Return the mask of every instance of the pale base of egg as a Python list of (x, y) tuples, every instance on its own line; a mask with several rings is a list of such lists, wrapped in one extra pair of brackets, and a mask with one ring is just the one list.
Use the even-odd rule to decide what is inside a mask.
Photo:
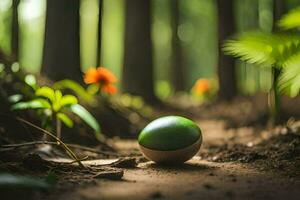
[(200, 137), (196, 142), (189, 146), (181, 149), (169, 151), (162, 151), (150, 149), (145, 147), (141, 145), (139, 145), (142, 153), (143, 153), (146, 158), (153, 161), (157, 163), (182, 163), (190, 159), (195, 155), (196, 155), (200, 148), (202, 141), (202, 137)]

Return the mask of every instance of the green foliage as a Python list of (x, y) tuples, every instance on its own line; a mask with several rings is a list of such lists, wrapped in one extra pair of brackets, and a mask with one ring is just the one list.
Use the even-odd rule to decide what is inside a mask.
[(26, 75), (24, 80), (27, 85), (28, 85), (34, 90), (38, 89), (38, 87), (36, 79), (34, 75), (30, 74), (28, 75)]
[[(300, 54), (300, 36), (299, 32), (295, 32), (289, 33), (285, 32), (279, 33), (251, 32), (247, 32), (237, 36), (235, 39), (228, 40), (224, 45), (224, 51), (228, 54), (237, 57), (246, 62), (263, 66), (276, 67), (282, 69), (279, 78), (278, 86), (281, 93), (294, 97), (300, 92)], [(278, 23), (281, 28), (285, 30), (300, 27), (300, 8), (296, 8), (284, 16)]]
[(51, 106), (48, 101), (47, 101), (43, 99), (37, 99), (39, 98), (32, 100), (31, 101), (23, 102), (19, 102), (13, 105), (12, 108), (13, 110), (17, 110), (32, 109), (50, 109), (51, 107)]
[(9, 174), (5, 173), (1, 173), (3, 174), (0, 174), (0, 188), (22, 188), (41, 189), (46, 189), (51, 187), (52, 185), (52, 184), (45, 180), (38, 179), (26, 176), (16, 175)]
[(12, 95), (8, 97), (8, 102), (12, 103), (16, 103), (22, 99), (23, 97), (23, 95), (19, 94), (14, 94), (16, 95)]
[(57, 118), (61, 121), (68, 127), (70, 128), (73, 127), (73, 122), (66, 114), (62, 113), (57, 113)]
[[(227, 41), (224, 46), (224, 51), (228, 54), (239, 58), (242, 60), (252, 64), (256, 64), (273, 68), (273, 82), (270, 94), (270, 109), (271, 117), (275, 119), (278, 118), (277, 114), (279, 110), (279, 100), (280, 102), (279, 94), (286, 94), (292, 97), (298, 95), (300, 88), (300, 34), (296, 31), (291, 32), (272, 33), (258, 32), (250, 32), (239, 35), (234, 39)], [(280, 20), (278, 24), (283, 30), (286, 30), (300, 27), (300, 7), (291, 11)]]
[(95, 130), (96, 136), (99, 140), (100, 136), (100, 127), (97, 121), (96, 120), (85, 108), (78, 104), (74, 104), (70, 106), (70, 110), (75, 114), (81, 118), (84, 121), (92, 128)]
[(51, 105), (50, 108), (56, 113), (60, 112), (64, 107), (78, 103), (78, 101), (76, 97), (72, 95), (62, 95), (62, 92), (59, 90), (54, 90), (51, 88), (44, 86), (44, 87), (37, 89), (35, 94), (39, 97), (43, 97), (48, 100), (49, 105)]
[(294, 97), (299, 93), (300, 89), (300, 81), (298, 75), (300, 71), (299, 67), (300, 59), (300, 34), (296, 33), (280, 33), (276, 34), (259, 32), (253, 32), (240, 35), (234, 40), (229, 40), (225, 43), (224, 47), (224, 51), (229, 54), (240, 58), (240, 59), (249, 63), (269, 67), (273, 67), (282, 68), (282, 72), (279, 79), (279, 88), (281, 93)]
[[(82, 119), (88, 125), (95, 130), (97, 139), (99, 138), (100, 130), (100, 126), (96, 120), (85, 108), (78, 104), (78, 101), (76, 97), (72, 95), (63, 95), (60, 90), (55, 90), (49, 87), (46, 86), (39, 88), (35, 91), (35, 98), (29, 101), (15, 103), (12, 107), (13, 110), (36, 109), (43, 110), (42, 114), (47, 115), (48, 120), (44, 121), (52, 121), (56, 119), (62, 122), (68, 127), (73, 127), (73, 122), (67, 114), (68, 112), (72, 112)], [(61, 132), (58, 129), (57, 132)], [(44, 125), (47, 126), (47, 124)]]
[(300, 7), (299, 7), (295, 9), (294, 9), (284, 16), (283, 17), (278, 23), (279, 27), (281, 27), (283, 29), (291, 29), (300, 27)]
[(298, 56), (294, 56), (294, 60), (288, 63), (286, 68), (283, 68), (283, 70), (282, 74), (279, 79), (279, 84), (280, 82), (279, 88), (281, 92), (288, 95), (292, 97), (294, 97), (298, 95), (300, 91), (300, 54), (296, 55)]
[(269, 66), (281, 67), (286, 65), (293, 57), (296, 53), (300, 52), (300, 35), (295, 33), (280, 33), (276, 34), (260, 32), (248, 32), (237, 36), (236, 39), (230, 40), (227, 41), (224, 46), (224, 51), (228, 54), (232, 55), (241, 59), (242, 60), (252, 64), (256, 64), (260, 65)]
[(91, 102), (93, 99), (93, 95), (91, 94), (87, 91), (81, 85), (74, 81), (72, 80), (67, 79), (59, 81), (55, 83), (54, 82), (53, 88), (56, 89), (69, 89), (73, 91), (78, 97), (87, 102)]

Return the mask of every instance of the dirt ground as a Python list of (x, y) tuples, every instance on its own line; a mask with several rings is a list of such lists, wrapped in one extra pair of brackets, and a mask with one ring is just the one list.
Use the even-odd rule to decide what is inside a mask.
[(126, 170), (122, 181), (116, 181), (102, 180), (97, 182), (94, 186), (77, 189), (62, 195), (57, 199), (81, 199), (98, 200), (137, 199), (228, 199), (299, 199), (300, 194), (299, 189), (300, 184), (286, 178), (281, 177), (272, 173), (262, 173), (252, 168), (240, 164), (226, 163), (221, 164), (203, 161), (196, 158), (182, 166), (174, 168), (160, 167), (151, 164), (145, 164), (141, 165), (136, 169)]
[[(221, 151), (224, 155), (212, 153), (213, 157), (209, 153), (211, 146), (216, 146), (231, 143), (250, 146), (260, 142), (257, 138), (263, 139), (260, 137), (255, 137), (255, 130), (252, 128), (225, 129), (225, 123), (221, 120), (197, 120), (203, 131), (203, 145), (198, 155), (186, 163), (180, 166), (159, 166), (151, 162), (146, 161), (140, 162), (136, 168), (124, 169), (124, 177), (120, 180), (111, 180), (101, 179), (96, 181), (95, 184), (81, 187), (65, 192), (58, 196), (55, 195), (53, 199), (69, 199), (80, 200), (78, 199), (92, 200), (143, 199), (165, 199), (169, 200), (178, 199), (287, 199), (299, 199), (300, 195), (300, 180), (298, 175), (291, 174), (287, 174), (286, 169), (282, 169), (266, 167), (264, 162), (265, 158), (254, 160), (239, 161), (235, 160), (231, 161), (225, 160), (219, 161), (214, 156), (219, 155), (220, 157), (228, 156), (226, 151)], [(121, 140), (115, 143), (119, 150), (125, 152), (137, 152), (138, 147), (135, 140)], [(239, 159), (244, 158), (239, 155)], [(231, 138), (235, 138), (233, 142)]]
[[(88, 200), (157, 199), (171, 200), (176, 199), (252, 199), (256, 200), (265, 199), (300, 199), (300, 133), (300, 122), (291, 120), (284, 124), (271, 128), (264, 123), (266, 107), (254, 101), (243, 101), (238, 99), (236, 103), (206, 107), (208, 109), (191, 109), (177, 114), (189, 117), (195, 121), (201, 128), (203, 136), (203, 143), (199, 152), (193, 159), (182, 165), (176, 166), (160, 166), (143, 158), (139, 151), (136, 139), (125, 140), (116, 138), (113, 142), (117, 150), (117, 156), (98, 157), (94, 155), (95, 160), (82, 162), (88, 166), (97, 166), (91, 170), (77, 170), (75, 164), (67, 167), (58, 166), (46, 167), (45, 172), (53, 171), (59, 178), (57, 184), (53, 190), (35, 193), (27, 199), (60, 200), (68, 199), (77, 200)], [(118, 163), (117, 158), (125, 155), (130, 159), (124, 162)], [(53, 161), (61, 163), (63, 159)], [(0, 170), (4, 168), (0, 161)], [(31, 174), (39, 174), (32, 170)], [(8, 197), (12, 197), (12, 193), (8, 193)], [(94, 158), (92, 153), (89, 158)], [(14, 172), (14, 167), (9, 169)], [(177, 113), (172, 111), (171, 114)], [(265, 102), (260, 100), (257, 102)]]

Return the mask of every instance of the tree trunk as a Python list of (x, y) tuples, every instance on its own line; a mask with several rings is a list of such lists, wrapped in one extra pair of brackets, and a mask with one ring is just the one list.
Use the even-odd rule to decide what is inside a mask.
[(278, 31), (278, 28), (277, 23), (279, 19), (280, 21), (280, 19), (284, 13), (286, 9), (285, 10), (285, 5), (284, 0), (273, 0), (273, 31)]
[(219, 91), (218, 95), (220, 100), (230, 100), (237, 95), (236, 77), (235, 66), (235, 61), (232, 57), (225, 55), (222, 50), (222, 46), (224, 41), (234, 34), (235, 30), (234, 19), (233, 0), (217, 0), (218, 16), (218, 46), (219, 52), (218, 67), (219, 87)]
[(103, 0), (99, 0), (99, 11), (98, 32), (98, 40), (97, 57), (97, 66), (100, 66), (101, 64), (101, 48), (102, 32), (102, 24), (103, 8)]
[(150, 103), (155, 103), (157, 99), (154, 94), (154, 90), (153, 63), (152, 56), (151, 31), (151, 7), (150, 0), (126, 0), (126, 11), (125, 34), (125, 45), (123, 74), (122, 81), (123, 91), (130, 93), (134, 95), (138, 95), (144, 98), (144, 100)]
[(19, 47), (18, 49), (19, 43), (19, 31), (18, 14), (18, 6), (20, 2), (20, 0), (13, 0), (12, 3), (13, 14), (12, 23), (12, 57), (13, 61), (18, 61), (18, 55)]
[(172, 37), (172, 58), (171, 77), (173, 86), (175, 91), (184, 91), (185, 89), (185, 73), (183, 64), (182, 51), (181, 44), (180, 40), (178, 36), (178, 29), (180, 17), (179, 6), (179, 0), (171, 1), (173, 0), (170, 1), (171, 7), (171, 17)]
[(42, 74), (55, 81), (63, 79), (71, 79), (82, 83), (82, 76), (80, 68), (79, 22), (79, 0), (47, 0), (46, 26), (45, 31), (45, 38), (44, 53), (42, 69)]
[[(277, 67), (278, 66), (273, 66), (272, 71), (272, 86), (269, 93), (269, 105), (270, 111), (269, 109), (270, 118), (270, 122), (268, 122), (272, 125), (279, 123), (281, 119), (280, 118), (280, 114), (282, 110), (281, 105), (281, 97), (280, 95), (278, 82), (282, 70)], [(276, 32), (279, 30), (277, 25), (278, 19), (279, 21), (285, 11), (285, 5), (283, 0), (274, 0), (273, 5), (273, 31)]]

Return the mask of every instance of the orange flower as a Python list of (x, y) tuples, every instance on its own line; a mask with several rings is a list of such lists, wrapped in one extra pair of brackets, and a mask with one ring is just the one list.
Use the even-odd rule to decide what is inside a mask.
[(210, 85), (209, 80), (205, 79), (198, 79), (193, 88), (193, 90), (196, 94), (200, 94), (200, 95), (208, 92), (210, 88)]
[(100, 89), (110, 94), (113, 94), (117, 92), (117, 88), (113, 85), (117, 80), (117, 79), (113, 73), (106, 69), (102, 67), (98, 67), (100, 68), (92, 68), (88, 69), (84, 76), (84, 82), (87, 84), (98, 84), (100, 88)]

